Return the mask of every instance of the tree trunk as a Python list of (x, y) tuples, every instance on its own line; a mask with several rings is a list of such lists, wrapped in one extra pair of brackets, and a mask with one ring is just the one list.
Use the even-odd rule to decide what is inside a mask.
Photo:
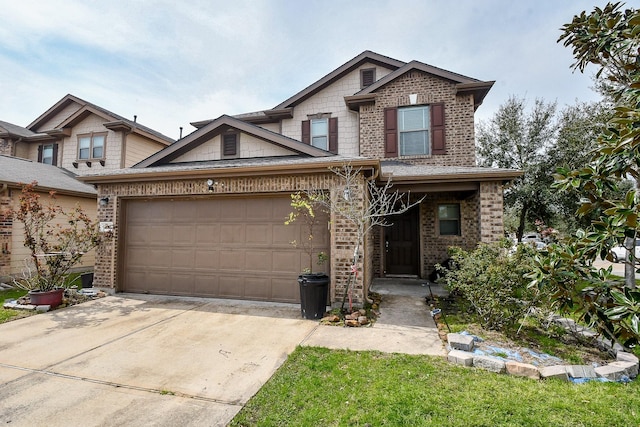
[(517, 241), (517, 242), (521, 242), (522, 241), (522, 237), (524, 233), (526, 215), (528, 210), (528, 203), (523, 203), (523, 206), (520, 214), (519, 223), (516, 235)]
[(636, 288), (635, 273), (635, 265), (636, 261), (635, 254), (635, 237), (626, 237), (624, 241), (624, 246), (626, 250), (627, 255), (625, 259), (625, 277), (624, 275), (625, 285), (629, 288), (634, 289)]

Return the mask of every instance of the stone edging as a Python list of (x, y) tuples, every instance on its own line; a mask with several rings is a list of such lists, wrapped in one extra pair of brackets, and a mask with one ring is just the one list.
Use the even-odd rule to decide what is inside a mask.
[(615, 349), (616, 361), (595, 368), (588, 365), (558, 365), (539, 368), (533, 365), (514, 361), (506, 361), (500, 358), (472, 353), (474, 346), (474, 338), (469, 335), (454, 333), (448, 333), (447, 339), (451, 348), (447, 357), (449, 362), (470, 367), (477, 367), (494, 372), (537, 379), (557, 378), (568, 381), (578, 379), (590, 380), (597, 379), (615, 381), (627, 381), (638, 376), (639, 360), (635, 355), (619, 349)]

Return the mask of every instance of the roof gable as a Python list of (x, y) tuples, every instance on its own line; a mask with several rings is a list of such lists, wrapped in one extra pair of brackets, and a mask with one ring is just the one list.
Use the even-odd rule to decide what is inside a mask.
[(231, 128), (235, 129), (269, 143), (291, 150), (292, 154), (303, 155), (311, 157), (323, 157), (332, 156), (333, 154), (282, 135), (232, 117), (227, 115), (223, 115), (200, 128), (185, 137), (132, 167), (137, 168), (142, 168), (167, 164), (209, 140), (213, 137)]
[(0, 137), (28, 137), (34, 135), (35, 133), (28, 129), (21, 126), (15, 125), (11, 123), (3, 121), (0, 121)]
[(353, 100), (359, 102), (367, 99), (367, 95), (373, 94), (377, 90), (410, 71), (416, 70), (442, 78), (453, 82), (456, 86), (458, 94), (471, 93), (474, 95), (474, 107), (476, 108), (482, 103), (483, 99), (496, 81), (483, 81), (439, 68), (417, 61), (411, 61), (353, 95)]
[(105, 127), (115, 130), (123, 130), (140, 134), (164, 145), (168, 145), (174, 142), (173, 139), (163, 134), (152, 129), (118, 115), (108, 110), (83, 100), (69, 93), (26, 127), (31, 130), (37, 128), (51, 119), (70, 105), (74, 104), (78, 104), (79, 108), (72, 114), (67, 117), (58, 125), (56, 125), (56, 130), (60, 130), (67, 127), (72, 127), (92, 113), (106, 120)]
[(301, 91), (274, 107), (273, 110), (279, 110), (294, 106), (305, 100), (358, 67), (362, 64), (367, 62), (376, 64), (387, 68), (394, 71), (407, 63), (366, 50), (357, 56), (339, 67)]

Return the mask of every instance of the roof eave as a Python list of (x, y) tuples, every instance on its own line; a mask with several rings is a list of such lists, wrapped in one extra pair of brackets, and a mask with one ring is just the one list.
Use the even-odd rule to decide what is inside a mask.
[[(327, 161), (310, 164), (303, 164), (297, 163), (276, 165), (246, 166), (233, 168), (207, 169), (167, 171), (153, 171), (153, 168), (146, 169), (150, 172), (106, 175), (94, 175), (78, 176), (78, 180), (92, 184), (120, 183), (127, 182), (149, 182), (201, 178), (243, 177), (250, 176), (269, 176), (286, 174), (291, 175), (305, 175), (317, 173), (328, 173), (330, 168), (336, 166), (336, 162)], [(360, 159), (347, 162), (354, 168), (370, 168), (372, 177), (380, 166), (379, 161), (374, 159)]]
[(474, 110), (476, 110), (482, 103), (484, 99), (492, 87), (495, 83), (495, 81), (482, 81), (484, 82), (464, 83), (460, 83), (456, 85), (456, 94), (472, 94), (474, 98)]
[(507, 182), (522, 176), (524, 172), (516, 170), (509, 170), (507, 171), (495, 171), (464, 173), (448, 173), (428, 175), (415, 175), (399, 176), (392, 173), (381, 173), (380, 180), (385, 181), (390, 178), (394, 182), (405, 184), (418, 183), (438, 183), (461, 182), (480, 181), (484, 182), (489, 181), (498, 181)]

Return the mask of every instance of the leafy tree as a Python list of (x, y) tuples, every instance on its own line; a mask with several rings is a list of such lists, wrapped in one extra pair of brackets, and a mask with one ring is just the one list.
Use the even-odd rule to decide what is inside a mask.
[(589, 322), (595, 324), (604, 335), (628, 345), (637, 343), (640, 336), (640, 294), (635, 288), (633, 250), (626, 268), (624, 284), (610, 279), (611, 268), (597, 270), (591, 265), (597, 256), (605, 258), (613, 244), (624, 243), (629, 249), (638, 233), (640, 208), (637, 188), (632, 188), (624, 193), (619, 190), (629, 176), (638, 182), (640, 172), (640, 11), (632, 9), (622, 10), (620, 3), (608, 4), (602, 9), (597, 7), (589, 14), (583, 12), (563, 27), (563, 33), (559, 40), (572, 47), (575, 61), (572, 67), (582, 72), (590, 63), (598, 67), (597, 77), (607, 79), (611, 88), (611, 96), (615, 103), (613, 115), (596, 141), (597, 148), (591, 162), (578, 170), (562, 169), (558, 175), (556, 188), (577, 191), (582, 197), (578, 212), (580, 216), (595, 215), (594, 219), (585, 230), (578, 230), (564, 246), (552, 246), (547, 256), (538, 258), (535, 271), (531, 275), (533, 285), (557, 288), (556, 300), (561, 306), (578, 312)]
[(556, 104), (536, 99), (531, 110), (527, 112), (525, 99), (511, 96), (499, 109), (493, 118), (487, 122), (478, 124), (477, 141), (477, 150), (480, 166), (520, 169), (524, 172), (523, 176), (515, 180), (505, 192), (505, 205), (516, 211), (518, 216), (517, 237), (519, 242), (522, 238), (527, 220), (541, 219), (546, 220), (551, 217), (549, 187), (540, 181), (545, 174), (542, 162), (555, 138), (556, 129), (554, 117), (556, 112)]

